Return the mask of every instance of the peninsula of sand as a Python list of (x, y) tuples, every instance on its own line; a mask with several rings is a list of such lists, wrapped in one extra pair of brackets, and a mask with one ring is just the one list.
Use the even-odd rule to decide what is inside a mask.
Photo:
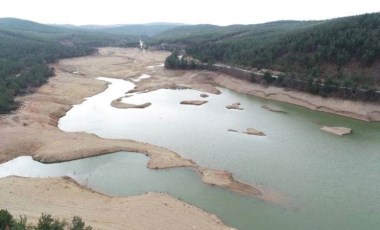
[[(154, 169), (161, 169), (173, 167), (190, 167), (199, 173), (205, 183), (220, 186), (245, 195), (255, 196), (261, 199), (272, 201), (273, 197), (252, 186), (236, 181), (231, 173), (222, 170), (205, 168), (188, 159), (182, 158), (180, 154), (167, 149), (146, 143), (142, 143), (131, 140), (113, 140), (100, 138), (95, 135), (82, 132), (70, 133), (60, 130), (57, 126), (59, 118), (65, 115), (73, 105), (81, 103), (85, 98), (104, 91), (107, 86), (106, 82), (94, 79), (98, 76), (125, 79), (133, 79), (147, 73), (151, 77), (135, 82), (136, 86), (131, 92), (146, 92), (164, 88), (172, 89), (181, 88), (193, 88), (209, 94), (221, 94), (215, 86), (221, 86), (240, 92), (299, 105), (317, 110), (330, 112), (363, 120), (380, 120), (380, 106), (376, 104), (346, 101), (338, 99), (328, 99), (272, 87), (266, 88), (262, 86), (245, 82), (217, 72), (201, 71), (166, 71), (161, 64), (170, 53), (158, 51), (148, 51), (144, 53), (137, 49), (111, 48), (100, 48), (97, 54), (78, 58), (64, 59), (54, 65), (56, 76), (50, 78), (48, 83), (37, 89), (35, 93), (17, 98), (23, 105), (12, 114), (0, 116), (0, 163), (21, 156), (30, 155), (37, 161), (49, 163), (65, 161), (120, 151), (137, 152), (147, 155), (150, 159), (147, 167)], [(0, 179), (0, 186), (3, 192), (0, 196), (0, 207), (10, 210), (15, 216), (26, 214), (31, 221), (37, 219), (42, 212), (51, 213), (60, 218), (70, 219), (74, 215), (82, 216), (85, 221), (96, 229), (119, 229), (123, 226), (141, 229), (151, 229), (158, 226), (162, 229), (230, 229), (217, 217), (191, 205), (185, 203), (165, 194), (153, 193), (131, 197), (111, 197), (86, 189), (67, 178), (39, 179), (9, 177)], [(116, 97), (114, 104), (122, 106), (119, 102)], [(153, 66), (160, 66), (160, 68), (149, 68)]]

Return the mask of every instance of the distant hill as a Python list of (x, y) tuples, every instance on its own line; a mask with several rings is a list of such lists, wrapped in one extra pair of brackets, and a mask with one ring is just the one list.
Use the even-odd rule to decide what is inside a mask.
[(207, 43), (218, 43), (225, 41), (245, 39), (256, 39), (257, 44), (263, 42), (263, 39), (269, 38), (275, 34), (279, 34), (285, 31), (289, 31), (310, 26), (319, 23), (318, 21), (278, 21), (276, 22), (271, 22), (262, 24), (248, 25), (241, 25), (219, 26), (206, 24), (196, 25), (188, 25), (176, 27), (156, 35), (150, 40), (151, 44), (156, 45), (164, 42), (173, 45), (195, 45)]
[(99, 28), (99, 30), (103, 32), (116, 34), (131, 35), (142, 36), (146, 36), (150, 37), (176, 27), (184, 25), (185, 24), (171, 23), (151, 23), (149, 24), (141, 24), (129, 25), (117, 26), (113, 27)]
[(106, 25), (83, 25), (79, 26), (71, 25), (54, 25), (56, 26), (66, 28), (86, 30), (107, 33), (123, 35), (131, 35), (145, 37), (150, 37), (176, 27), (185, 25), (186, 24), (178, 23), (156, 22), (155, 23), (137, 24), (128, 24)]
[(253, 25), (235, 25), (223, 27), (210, 25), (185, 26), (174, 28), (159, 34), (150, 40), (150, 44), (168, 49), (180, 48), (186, 50), (187, 54), (207, 63), (221, 63), (248, 68), (263, 68), (281, 71), (288, 77), (308, 81), (313, 85), (317, 82), (327, 81), (339, 86), (354, 88), (366, 88), (378, 90), (380, 85), (380, 13), (362, 15), (321, 21), (282, 21)]

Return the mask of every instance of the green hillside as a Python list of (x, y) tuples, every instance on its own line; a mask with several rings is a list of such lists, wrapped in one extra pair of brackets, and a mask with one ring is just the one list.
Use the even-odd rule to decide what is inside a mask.
[(175, 47), (179, 46), (186, 47), (199, 46), (199, 45), (218, 43), (230, 41), (252, 39), (256, 44), (264, 42), (267, 39), (271, 39), (273, 35), (277, 35), (281, 33), (311, 26), (320, 23), (316, 21), (279, 21), (277, 22), (273, 22), (254, 25), (236, 25), (224, 26), (206, 25), (180, 26), (163, 32), (153, 37), (150, 41), (150, 45), (159, 45), (163, 43), (170, 47)]
[(236, 25), (224, 27), (205, 25), (178, 27), (158, 35), (151, 41), (152, 45), (160, 45), (164, 48), (185, 48), (188, 54), (206, 63), (221, 63), (248, 68), (263, 68), (276, 70), (284, 72), (287, 77), (307, 81), (315, 85), (325, 81), (331, 82), (336, 86), (377, 90), (380, 84), (380, 13), (355, 16), (321, 21), (283, 21), (254, 25)]

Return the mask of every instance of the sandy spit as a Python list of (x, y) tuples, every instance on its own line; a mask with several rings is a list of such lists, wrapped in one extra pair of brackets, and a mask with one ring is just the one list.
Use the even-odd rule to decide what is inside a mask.
[(29, 223), (36, 223), (42, 213), (50, 213), (56, 218), (70, 220), (75, 215), (81, 216), (87, 225), (91, 225), (95, 229), (166, 229), (170, 230), (185, 229), (234, 229), (227, 226), (217, 217), (202, 210), (163, 193), (148, 193), (140, 196), (124, 197), (114, 197), (98, 193), (81, 186), (67, 178), (49, 178), (45, 179), (13, 177), (8, 177), (0, 179), (0, 204), (1, 208), (7, 209), (15, 216), (26, 215)]

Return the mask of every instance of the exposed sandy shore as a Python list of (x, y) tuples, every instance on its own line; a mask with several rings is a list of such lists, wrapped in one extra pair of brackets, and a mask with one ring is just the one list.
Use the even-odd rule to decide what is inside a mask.
[(209, 214), (198, 208), (176, 199), (168, 195), (160, 193), (148, 193), (143, 195), (130, 197), (113, 197), (94, 192), (80, 186), (71, 180), (62, 178), (36, 179), (13, 177), (9, 177), (0, 179), (0, 207), (9, 210), (16, 218), (20, 215), (26, 215), (30, 223), (35, 223), (42, 213), (50, 213), (56, 218), (70, 220), (75, 215), (81, 216), (87, 225), (91, 225), (95, 229), (144, 229), (148, 230), (155, 229), (190, 229), (233, 229), (223, 224), (221, 220), (214, 215)]

